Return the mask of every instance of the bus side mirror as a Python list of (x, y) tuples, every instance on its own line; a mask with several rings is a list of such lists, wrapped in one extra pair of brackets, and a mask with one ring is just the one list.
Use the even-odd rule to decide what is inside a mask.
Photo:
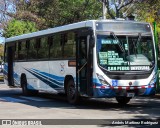
[(93, 48), (95, 45), (95, 37), (94, 39), (93, 35), (90, 36), (89, 44), (89, 48)]

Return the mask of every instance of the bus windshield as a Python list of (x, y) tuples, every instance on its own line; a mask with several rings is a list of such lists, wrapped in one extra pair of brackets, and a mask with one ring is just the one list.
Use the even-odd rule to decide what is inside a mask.
[(154, 51), (153, 43), (151, 35), (147, 35), (139, 33), (138, 33), (135, 35), (116, 35), (115, 33), (111, 32), (107, 35), (102, 34), (98, 34), (97, 37), (97, 50), (98, 62), (101, 67), (109, 71), (149, 71), (153, 66), (155, 62)]

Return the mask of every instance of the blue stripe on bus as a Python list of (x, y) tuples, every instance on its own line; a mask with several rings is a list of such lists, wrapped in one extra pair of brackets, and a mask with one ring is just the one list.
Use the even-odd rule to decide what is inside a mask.
[[(61, 86), (63, 86), (63, 81), (59, 82), (61, 81), (57, 81), (51, 77), (49, 76), (52, 75), (44, 72), (41, 72), (37, 70), (35, 72), (35, 69), (31, 69), (31, 71), (32, 71), (43, 77), (52, 82)], [(57, 75), (56, 77), (58, 78)], [(64, 78), (63, 79), (64, 81)]]
[(44, 77), (56, 82), (56, 83), (61, 84), (63, 84), (64, 78), (65, 77), (61, 77), (50, 74), (45, 72), (41, 72), (41, 71), (34, 69), (30, 69), (33, 71), (39, 74), (44, 76)]
[(59, 88), (62, 86), (57, 86), (60, 85), (60, 83), (57, 85), (56, 86), (56, 82), (55, 84), (52, 80), (51, 82), (47, 77), (45, 77), (42, 75), (38, 73), (33, 71), (34, 70), (24, 69), (26, 70), (39, 79), (48, 85), (53, 88)]

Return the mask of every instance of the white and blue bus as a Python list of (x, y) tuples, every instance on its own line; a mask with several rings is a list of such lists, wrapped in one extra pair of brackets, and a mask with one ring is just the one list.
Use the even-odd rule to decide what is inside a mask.
[(133, 96), (147, 96), (154, 95), (155, 93), (157, 77), (157, 64), (155, 48), (155, 43), (152, 29), (149, 23), (132, 21), (112, 20), (88, 20), (90, 21), (85, 21), (62, 26), (18, 36), (7, 38), (5, 42), (4, 63), (4, 75), (5, 83), (11, 86), (16, 86), (21, 87), (24, 95), (36, 94), (40, 91), (45, 91), (51, 93), (65, 93), (69, 102), (74, 104), (78, 102), (80, 97), (84, 96), (98, 98), (111, 98), (115, 97), (119, 104), (127, 104)]

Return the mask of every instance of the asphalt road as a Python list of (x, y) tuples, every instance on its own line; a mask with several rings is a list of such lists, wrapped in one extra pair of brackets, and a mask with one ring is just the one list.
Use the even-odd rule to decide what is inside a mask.
[[(124, 119), (123, 121), (138, 119), (140, 120), (147, 119), (147, 120), (152, 119), (160, 119), (160, 97), (148, 97), (138, 98), (136, 97), (132, 99), (128, 105), (122, 106), (118, 104), (115, 99), (82, 99), (79, 105), (75, 106), (68, 103), (64, 95), (59, 96), (59, 95), (48, 94), (44, 93), (40, 93), (36, 96), (27, 97), (22, 95), (22, 92), (20, 88), (10, 88), (2, 82), (0, 84), (0, 119), (25, 119), (23, 120), (32, 119), (36, 120), (41, 119), (70, 119), (68, 124), (78, 124), (80, 121), (80, 124), (86, 124), (84, 125), (64, 125), (66, 120), (48, 120), (51, 124), (55, 122), (63, 125), (50, 125), (34, 126), (30, 126), (28, 128), (37, 127), (43, 127), (41, 128), (50, 127), (70, 128), (79, 127), (85, 127), (89, 128), (100, 127), (114, 127), (112, 126), (121, 127), (143, 127), (143, 125), (104, 125), (102, 119), (113, 119), (113, 121)], [(17, 127), (22, 127), (21, 125), (14, 125), (14, 128)], [(10, 127), (4, 125), (0, 125), (0, 127)], [(153, 125), (151, 126), (157, 127), (159, 125)], [(73, 120), (75, 119), (81, 119), (79, 120)], [(96, 120), (90, 120), (94, 118)], [(147, 125), (149, 128), (151, 125)], [(27, 128), (28, 126), (22, 126)]]

